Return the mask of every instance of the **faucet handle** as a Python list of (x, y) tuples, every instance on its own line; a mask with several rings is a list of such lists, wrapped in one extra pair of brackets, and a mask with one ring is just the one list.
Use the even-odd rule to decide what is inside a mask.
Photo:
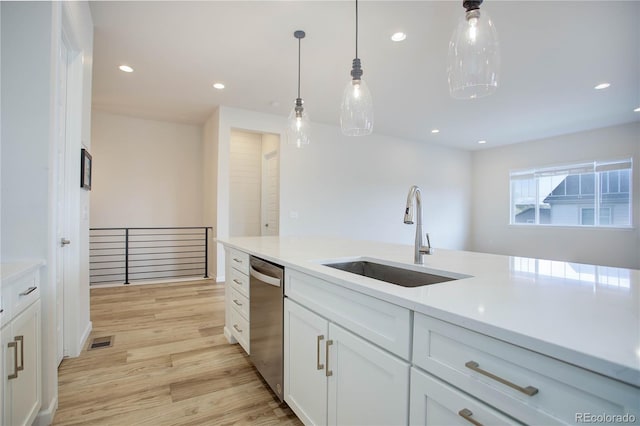
[(421, 251), (425, 254), (433, 254), (433, 250), (430, 243), (429, 233), (426, 233), (426, 237), (427, 245), (424, 247), (423, 247)]

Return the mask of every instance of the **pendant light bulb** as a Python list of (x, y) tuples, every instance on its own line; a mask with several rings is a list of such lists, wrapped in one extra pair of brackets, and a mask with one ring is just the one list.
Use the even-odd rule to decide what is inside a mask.
[(309, 117), (303, 105), (304, 101), (300, 96), (300, 40), (306, 36), (304, 31), (299, 30), (294, 32), (294, 37), (299, 41), (298, 58), (298, 97), (296, 98), (294, 107), (288, 117), (288, 124), (286, 132), (288, 143), (294, 145), (299, 148), (310, 143), (310, 122)]
[(362, 78), (363, 72), (358, 54), (358, 2), (356, 1), (356, 57), (352, 62), (351, 79), (347, 84), (343, 94), (340, 118), (342, 133), (348, 136), (362, 136), (372, 134), (374, 119), (372, 97), (367, 85)]
[(481, 11), (479, 7), (483, 0), (466, 0), (463, 4), (466, 10), (465, 15), (461, 18), (449, 44), (447, 73), (451, 97), (458, 99), (469, 99), (478, 98), (489, 95), (495, 92), (498, 86), (500, 66), (499, 44), (496, 29), (487, 11)]

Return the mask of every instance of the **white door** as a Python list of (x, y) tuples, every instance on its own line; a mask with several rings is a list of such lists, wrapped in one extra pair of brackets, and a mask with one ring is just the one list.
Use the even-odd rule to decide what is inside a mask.
[(328, 423), (334, 425), (403, 425), (408, 423), (409, 405), (409, 386), (410, 364), (332, 323), (329, 326), (329, 336), (334, 344), (330, 347), (327, 368), (332, 371), (328, 384)]
[(264, 154), (262, 160), (262, 178), (261, 219), (262, 227), (261, 236), (277, 236), (279, 233), (279, 152), (276, 150)]
[(56, 156), (57, 154), (56, 193), (56, 238), (57, 242), (56, 261), (56, 330), (57, 344), (56, 353), (58, 365), (62, 360), (64, 353), (64, 254), (67, 240), (68, 230), (67, 217), (68, 219), (67, 208), (68, 200), (66, 188), (66, 178), (67, 134), (66, 128), (67, 114), (67, 87), (68, 65), (68, 50), (66, 45), (63, 41), (60, 45), (59, 60), (58, 87), (57, 124), (58, 134)]
[(327, 388), (326, 365), (326, 353), (328, 334), (328, 321), (286, 298), (284, 304), (284, 382), (285, 400), (289, 406), (306, 425), (327, 425)]

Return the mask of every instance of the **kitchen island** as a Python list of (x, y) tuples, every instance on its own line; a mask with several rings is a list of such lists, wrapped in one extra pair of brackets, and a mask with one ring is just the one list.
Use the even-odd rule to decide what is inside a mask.
[[(585, 404), (585, 412), (591, 407), (599, 407), (603, 412), (583, 414), (631, 413), (637, 423), (640, 400), (640, 271), (634, 270), (547, 260), (438, 249), (424, 259), (424, 265), (413, 265), (413, 246), (326, 238), (239, 237), (219, 241), (226, 247), (285, 266), (285, 296), (332, 322), (332, 312), (341, 317), (333, 308), (326, 311), (311, 298), (303, 300), (316, 289), (329, 289), (343, 299), (365, 297), (373, 303), (384, 302), (391, 310), (403, 308), (408, 316), (405, 342), (386, 343), (356, 325), (344, 327), (403, 360), (411, 370), (411, 423), (421, 423), (422, 414), (414, 414), (414, 383), (420, 383), (422, 373), (455, 391), (462, 388), (464, 397), (471, 395), (488, 405), (498, 416), (507, 413), (506, 419), (532, 423), (556, 420), (561, 423), (585, 421), (578, 417), (581, 401), (607, 399), (600, 392), (606, 392), (609, 400), (603, 405)], [(325, 263), (361, 258), (371, 259), (396, 266), (446, 275), (467, 276), (460, 279), (426, 286), (409, 288), (383, 282), (329, 267)], [(503, 354), (515, 371), (504, 370), (511, 379), (499, 382), (482, 367), (493, 363)], [(534, 373), (531, 380), (543, 383), (551, 378), (560, 382), (552, 385), (557, 390), (546, 392), (533, 386), (512, 386), (514, 381), (529, 379), (525, 371), (516, 371), (524, 363), (523, 369)], [(554, 408), (545, 409), (548, 395), (554, 395), (555, 402), (576, 407), (574, 415), (554, 414)], [(521, 398), (529, 409), (538, 410), (552, 417), (537, 417), (535, 413), (505, 409)], [(468, 350), (469, 358), (460, 368), (448, 365), (449, 360)], [(491, 394), (505, 382), (515, 395)], [(461, 420), (470, 418), (465, 410), (457, 412)], [(477, 348), (487, 348), (488, 354), (479, 353)], [(369, 303), (356, 300), (356, 307)], [(584, 395), (580, 395), (579, 388), (588, 389)], [(426, 397), (425, 408), (430, 405)]]

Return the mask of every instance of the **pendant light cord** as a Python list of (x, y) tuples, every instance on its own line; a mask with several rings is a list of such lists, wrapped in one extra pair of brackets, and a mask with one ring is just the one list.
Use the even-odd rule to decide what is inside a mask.
[(358, 0), (355, 1), (356, 22), (356, 44), (355, 56), (357, 60), (358, 56)]
[(298, 38), (299, 45), (298, 60), (298, 98), (300, 98), (300, 86), (301, 66), (301, 40), (302, 39)]

